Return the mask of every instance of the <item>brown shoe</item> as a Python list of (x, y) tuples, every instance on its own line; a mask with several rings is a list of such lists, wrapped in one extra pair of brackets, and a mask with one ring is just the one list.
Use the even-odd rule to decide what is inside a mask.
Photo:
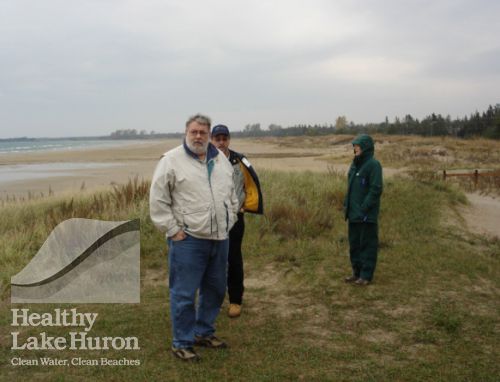
[(174, 356), (184, 361), (191, 362), (197, 362), (201, 360), (200, 356), (196, 353), (192, 347), (184, 348), (178, 348), (172, 347), (172, 352)]
[(346, 277), (344, 280), (345, 283), (355, 283), (359, 278), (357, 276), (351, 275), (353, 276)]
[(242, 308), (241, 304), (230, 304), (229, 307), (228, 312), (228, 316), (231, 318), (235, 318), (240, 316), (241, 314)]
[(195, 345), (214, 349), (223, 349), (227, 348), (227, 344), (213, 335), (202, 337), (204, 336), (195, 336)]
[(370, 281), (360, 278), (354, 282), (355, 285), (362, 286), (366, 286), (370, 284)]

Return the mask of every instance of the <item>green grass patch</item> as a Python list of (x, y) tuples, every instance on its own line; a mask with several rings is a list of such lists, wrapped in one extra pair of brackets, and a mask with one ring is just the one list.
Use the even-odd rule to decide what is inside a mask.
[[(482, 238), (445, 225), (443, 217), (457, 205), (464, 202), (463, 194), (456, 188), (407, 178), (391, 178), (385, 184), (379, 225), (380, 251), (374, 283), (365, 289), (343, 284), (342, 278), (350, 273), (346, 224), (343, 219), (342, 204), (347, 179), (339, 174), (289, 173), (261, 171), (267, 216), (246, 215), (246, 233), (244, 244), (246, 287), (243, 315), (234, 321), (226, 317), (227, 301), (217, 323), (218, 335), (228, 341), (230, 350), (218, 352), (201, 349), (202, 362), (196, 365), (185, 364), (173, 358), (169, 351), (171, 339), (167, 281), (166, 245), (164, 238), (153, 226), (148, 216), (147, 185), (137, 182), (109, 192), (67, 200), (49, 200), (4, 207), (0, 221), (2, 302), (0, 306), (1, 380), (34, 380), (179, 381), (285, 381), (296, 380), (319, 381), (374, 381), (387, 380), (410, 381), (464, 381), (471, 380), (494, 381), (500, 373), (498, 362), (500, 269), (498, 255), (499, 241)], [(20, 271), (37, 251), (55, 225), (70, 217), (121, 220), (141, 218), (141, 304), (67, 305), (82, 311), (99, 313), (92, 336), (138, 336), (142, 348), (138, 351), (12, 351), (9, 277)], [(116, 367), (75, 366), (43, 368), (34, 366), (16, 367), (10, 365), (10, 359), (17, 356), (39, 357), (48, 355), (63, 358), (138, 358), (142, 366)], [(11, 307), (27, 307), (39, 312), (52, 311), (57, 305), (17, 304)], [(47, 328), (48, 334), (66, 336), (68, 328)], [(22, 328), (22, 336), (37, 335), (41, 328)]]

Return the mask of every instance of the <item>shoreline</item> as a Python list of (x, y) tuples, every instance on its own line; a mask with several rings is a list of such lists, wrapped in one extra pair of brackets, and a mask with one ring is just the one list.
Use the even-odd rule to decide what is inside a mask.
[(16, 175), (16, 180), (0, 181), (0, 200), (16, 197), (25, 197), (29, 195), (42, 196), (52, 195), (59, 196), (80, 193), (82, 189), (89, 191), (110, 188), (113, 183), (123, 183), (134, 177), (149, 179), (152, 175), (155, 164), (162, 153), (178, 144), (178, 140), (163, 140), (151, 142), (128, 142), (124, 145), (89, 147), (67, 150), (40, 151), (21, 153), (0, 153), (0, 172), (13, 171), (17, 168), (28, 172), (33, 169), (41, 168), (43, 171), (35, 176), (28, 174), (23, 178), (20, 173)]
[(124, 144), (107, 146), (92, 146), (73, 148), (69, 149), (65, 148), (50, 150), (43, 150), (22, 152), (0, 152), (0, 166), (5, 165), (50, 163), (69, 162), (107, 162), (115, 160), (136, 160), (153, 159), (155, 153), (162, 152), (162, 148), (168, 149), (175, 146), (174, 142), (179, 142), (176, 140), (163, 140), (159, 141), (124, 142)]
[[(68, 197), (102, 191), (107, 191), (117, 184), (124, 184), (133, 179), (150, 181), (161, 154), (183, 143), (181, 139), (165, 139), (137, 143), (125, 142), (128, 144), (110, 147), (90, 147), (73, 150), (45, 151), (26, 153), (0, 153), (0, 201), (1, 205), (15, 200), (19, 202), (52, 198)], [(278, 140), (236, 138), (231, 141), (231, 148), (245, 154), (256, 170), (269, 170), (293, 172), (301, 171), (324, 172), (334, 171), (346, 173), (350, 163), (350, 144), (326, 147), (317, 147), (305, 144), (299, 148), (286, 146)], [(470, 229), (480, 234), (485, 233), (500, 237), (500, 233), (494, 222), (500, 207), (498, 199), (487, 196), (468, 196), (471, 206), (463, 208), (464, 214)], [(402, 169), (384, 167), (384, 176), (389, 177), (401, 173)], [(5, 170), (9, 170), (13, 173), (8, 181)], [(22, 172), (33, 170), (31, 174), (24, 177)], [(483, 220), (489, 224), (480, 224)]]
[[(135, 145), (147, 144), (149, 140), (141, 139), (121, 140), (111, 139), (107, 140), (91, 139), (81, 140), (63, 139), (41, 139), (43, 140), (27, 141), (0, 141), (0, 155), (10, 155), (35, 153), (58, 152), (78, 150), (76, 151), (97, 149), (104, 148), (102, 149), (120, 147)], [(33, 146), (33, 142), (39, 143)], [(27, 142), (32, 144), (24, 144)]]
[[(0, 171), (11, 171), (14, 166), (25, 170), (34, 169), (38, 166), (45, 165), (44, 171), (34, 177), (17, 175), (15, 180), (0, 181), (0, 201), (15, 197), (26, 197), (30, 195), (46, 196), (50, 194), (57, 196), (80, 193), (82, 189), (89, 191), (108, 189), (114, 184), (121, 184), (135, 178), (150, 180), (158, 161), (163, 153), (181, 144), (182, 139), (163, 139), (137, 142), (109, 147), (90, 147), (67, 150), (60, 150), (17, 153), (0, 153)], [(260, 140), (234, 138), (231, 148), (245, 154), (256, 168), (275, 170), (328, 172), (327, 162), (317, 159), (324, 155), (331, 154), (331, 149), (307, 148), (293, 148), (283, 147), (274, 142), (268, 142)], [(76, 167), (69, 170), (62, 169), (72, 164)], [(346, 169), (347, 165), (339, 164), (339, 169)]]

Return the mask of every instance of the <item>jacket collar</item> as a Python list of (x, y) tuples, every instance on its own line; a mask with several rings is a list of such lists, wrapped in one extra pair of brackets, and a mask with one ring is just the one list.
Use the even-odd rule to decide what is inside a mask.
[[(207, 162), (216, 157), (219, 153), (218, 149), (211, 143), (209, 142), (208, 144), (206, 156), (206, 160)], [(199, 159), (198, 155), (191, 151), (187, 145), (185, 140), (184, 138), (183, 145), (183, 146), (187, 154), (194, 158), (194, 159), (199, 160)]]
[(357, 167), (358, 167), (365, 163), (366, 161), (374, 156), (374, 152), (373, 148), (370, 148), (365, 151), (363, 151), (361, 155), (356, 157), (357, 156), (355, 156), (353, 161)]
[(229, 158), (228, 158), (231, 163), (235, 163), (234, 162), (239, 160), (240, 161), (244, 158), (246, 158), (245, 155), (238, 152), (234, 151), (230, 149), (229, 150), (229, 154), (230, 152)]

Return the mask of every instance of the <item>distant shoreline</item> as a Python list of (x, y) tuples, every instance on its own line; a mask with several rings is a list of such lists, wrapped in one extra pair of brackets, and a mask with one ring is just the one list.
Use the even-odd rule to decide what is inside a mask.
[(126, 136), (91, 136), (69, 137), (20, 137), (4, 138), (0, 138), (0, 142), (24, 142), (47, 141), (79, 141), (102, 140), (120, 141), (137, 140), (143, 140), (166, 139), (182, 137), (184, 133), (166, 133), (164, 134), (153, 134), (139, 135), (141, 134)]
[[(132, 178), (147, 179), (151, 177), (159, 157), (167, 150), (180, 144), (180, 140), (136, 140), (102, 141), (96, 145), (76, 145), (71, 149), (36, 150), (17, 152), (0, 152), (0, 175), (3, 179), (0, 183), (0, 200), (4, 201), (10, 198), (30, 195), (73, 195), (83, 190), (88, 191), (102, 189), (109, 189), (111, 184), (125, 183)], [(9, 142), (9, 144), (18, 145), (19, 142)], [(34, 142), (24, 142), (30, 145)]]
[[(147, 180), (151, 178), (158, 161), (163, 153), (182, 144), (182, 138), (175, 139), (131, 141), (104, 141), (105, 145), (81, 147), (70, 150), (43, 150), (43, 151), (0, 153), (0, 170), (4, 170), (5, 181), (0, 183), (0, 201), (30, 195), (71, 195), (80, 194), (82, 190), (89, 191), (107, 189), (113, 184), (124, 184), (135, 177)], [(317, 156), (302, 156), (312, 150), (308, 147), (293, 147), (281, 146), (276, 138), (268, 141), (235, 138), (231, 144), (236, 151), (244, 152), (256, 168), (290, 171), (327, 171), (327, 162), (317, 160)], [(343, 151), (343, 146), (335, 146), (319, 147), (314, 150), (320, 155), (331, 154), (332, 148)], [(339, 164), (340, 168), (343, 172), (348, 164)], [(12, 174), (17, 171), (15, 181)], [(32, 173), (36, 171), (36, 177)]]
[(153, 142), (150, 140), (137, 139), (117, 140), (112, 140), (80, 139), (26, 139), (24, 140), (0, 140), (0, 155), (10, 155), (28, 153), (63, 151), (86, 150), (92, 149), (120, 147), (128, 145), (139, 145)]

